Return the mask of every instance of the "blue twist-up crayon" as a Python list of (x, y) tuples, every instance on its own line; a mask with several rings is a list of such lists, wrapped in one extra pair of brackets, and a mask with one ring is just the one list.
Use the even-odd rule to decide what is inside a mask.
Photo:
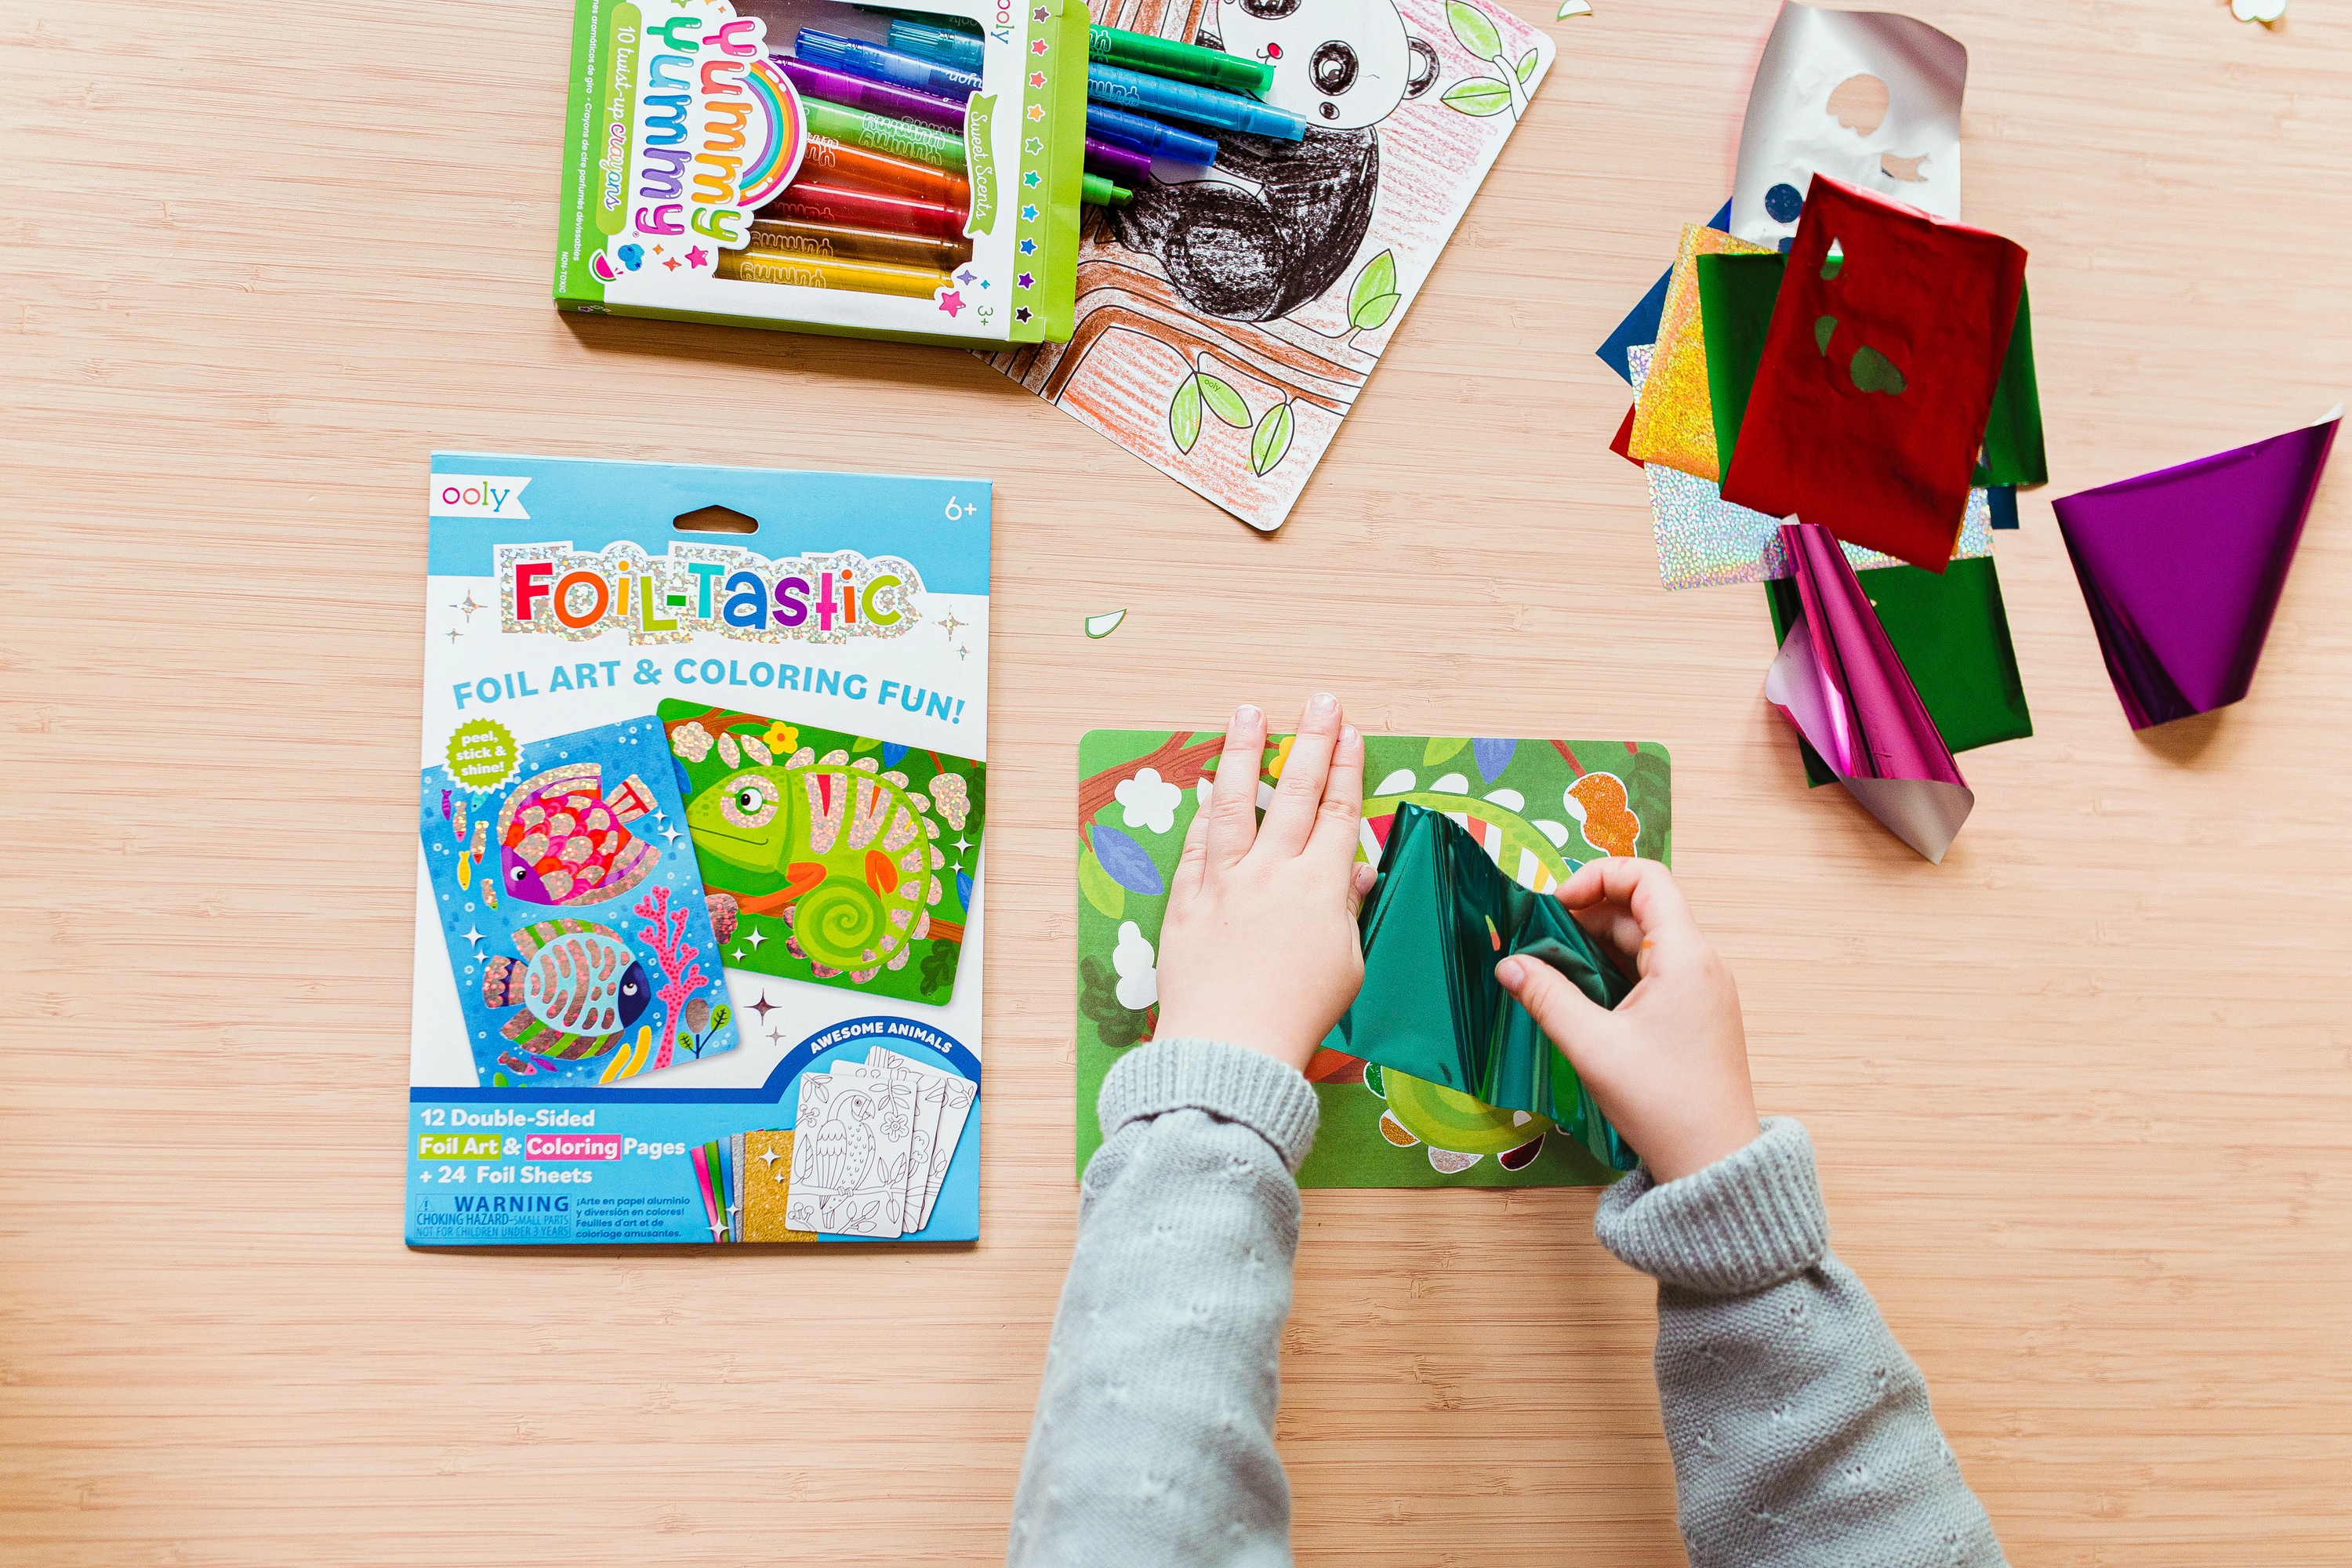
[(1089, 99), (1124, 110), (1171, 117), (1230, 131), (1252, 133), (1291, 142), (1302, 141), (1307, 121), (1282, 110), (1237, 95), (1108, 65), (1092, 64), (1088, 73)]
[(802, 28), (796, 37), (796, 53), (801, 59), (876, 80), (886, 81), (960, 100), (982, 89), (981, 75), (890, 48), (810, 28)]
[(1213, 140), (1097, 102), (1089, 106), (1087, 121), (1087, 133), (1096, 139), (1154, 157), (1163, 157), (1178, 163), (1204, 166), (1214, 164), (1219, 148)]
[(980, 71), (983, 58), (983, 38), (957, 27), (903, 17), (892, 17), (888, 24), (889, 47), (969, 71)]

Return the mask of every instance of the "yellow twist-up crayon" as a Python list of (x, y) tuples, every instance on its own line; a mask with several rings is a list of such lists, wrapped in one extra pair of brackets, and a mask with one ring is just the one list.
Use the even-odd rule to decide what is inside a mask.
[(715, 270), (723, 279), (894, 296), (928, 299), (950, 280), (947, 273), (935, 269), (754, 247), (740, 251), (722, 251)]

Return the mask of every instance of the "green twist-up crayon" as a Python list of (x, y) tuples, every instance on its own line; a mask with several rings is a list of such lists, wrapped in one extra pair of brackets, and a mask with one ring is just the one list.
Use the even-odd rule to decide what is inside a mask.
[(1121, 67), (1152, 75), (1225, 89), (1256, 93), (1269, 89), (1275, 75), (1271, 66), (1213, 49), (1098, 25), (1090, 26), (1090, 58), (1096, 62)]
[[(802, 100), (810, 132), (847, 144), (886, 153), (961, 174), (966, 170), (966, 151), (962, 138), (952, 132), (805, 97)], [(1123, 207), (1132, 200), (1132, 192), (1090, 172), (1082, 175), (1082, 202)]]

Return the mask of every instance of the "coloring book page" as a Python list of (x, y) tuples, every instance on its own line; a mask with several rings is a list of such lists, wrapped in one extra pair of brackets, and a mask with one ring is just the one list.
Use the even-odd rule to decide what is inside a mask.
[(903, 1200), (914, 1126), (914, 1095), (909, 1083), (876, 1084), (839, 1079), (828, 1074), (808, 1074), (800, 1079), (787, 1216), (793, 1228), (826, 1234), (892, 1238), (903, 1233)]
[(1095, 11), (1097, 23), (1220, 48), (1273, 65), (1276, 80), (1264, 100), (1304, 118), (1310, 127), (1298, 143), (1222, 132), (1213, 169), (1156, 162), (1153, 178), (1126, 208), (1090, 208), (1079, 257), (1076, 325), (1071, 340), (988, 356), (995, 367), (1252, 526), (1269, 532), (1282, 525), (1555, 56), (1553, 41), (1489, 0), (1299, 0), (1286, 10), (1245, 0), (1133, 0)]
[[(464, 727), (450, 740), (451, 763), (423, 770), (419, 821), (425, 862), (477, 1069), (486, 1085), (606, 1084), (734, 1048), (737, 1041), (695, 859), (681, 833), (666, 842), (661, 832), (686, 817), (657, 723), (651, 716), (521, 744), (487, 720)], [(488, 756), (504, 775), (488, 787), (467, 787)]]
[(868, 1065), (908, 1070), (915, 1074), (924, 1099), (938, 1107), (938, 1123), (934, 1131), (917, 1228), (928, 1226), (941, 1187), (959, 1144), (972, 1105), (976, 1085), (967, 1079), (938, 1070), (928, 1065), (877, 1046), (868, 1052)]
[[(1472, 835), (1506, 876), (1538, 893), (1551, 892), (1579, 864), (1611, 855), (1671, 860), (1671, 760), (1656, 742), (1368, 734), (1359, 858), (1378, 864), (1398, 810), (1406, 804), (1447, 816)], [(1156, 959), (1169, 888), (1187, 830), (1210, 792), (1223, 738), (1214, 731), (1088, 731), (1079, 742), (1076, 1153), (1081, 1172), (1100, 1141), (1095, 1101), (1110, 1066), (1158, 1028)], [(1320, 1131), (1297, 1177), (1301, 1187), (1528, 1186), (1606, 1184), (1618, 1176), (1543, 1117), (1487, 1105), (1468, 1095), (1324, 1047), (1305, 1068), (1320, 1103)], [(1265, 808), (1290, 753), (1290, 738), (1273, 735), (1261, 762), (1256, 799)]]
[(835, 1080), (908, 1102), (913, 1113), (913, 1131), (902, 1191), (899, 1221), (903, 1234), (919, 1231), (933, 1144), (938, 1131), (940, 1103), (937, 1098), (924, 1096), (919, 1079), (913, 1071), (877, 1064), (866, 1066), (840, 1059), (832, 1066), (831, 1074)]

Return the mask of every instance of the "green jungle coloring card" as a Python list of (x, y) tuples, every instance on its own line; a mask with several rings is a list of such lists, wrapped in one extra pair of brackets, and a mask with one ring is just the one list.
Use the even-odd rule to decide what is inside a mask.
[[(1076, 1071), (1076, 1160), (1080, 1173), (1102, 1140), (1095, 1105), (1104, 1076), (1125, 1051), (1150, 1037), (1157, 1023), (1156, 962), (1168, 888), (1191, 820), (1205, 802), (1223, 741), (1221, 732), (1098, 730), (1079, 743)], [(1614, 854), (1671, 861), (1671, 763), (1665, 748), (1653, 742), (1365, 735), (1367, 787), (1359, 857), (1377, 863), (1397, 806), (1408, 803), (1447, 815), (1478, 838), (1506, 874), (1538, 892), (1549, 891), (1581, 862)], [(1619, 1177), (1543, 1118), (1487, 1106), (1466, 1095), (1325, 1048), (1307, 1068), (1321, 1105), (1320, 1131), (1297, 1178), (1302, 1187), (1602, 1185)], [(1262, 762), (1257, 802), (1262, 812), (1289, 753), (1290, 737), (1272, 737)]]
[(686, 804), (686, 821), (726, 965), (908, 1002), (945, 1005), (952, 994), (974, 883), (984, 817), (984, 763), (689, 700), (667, 700), (657, 710)]

